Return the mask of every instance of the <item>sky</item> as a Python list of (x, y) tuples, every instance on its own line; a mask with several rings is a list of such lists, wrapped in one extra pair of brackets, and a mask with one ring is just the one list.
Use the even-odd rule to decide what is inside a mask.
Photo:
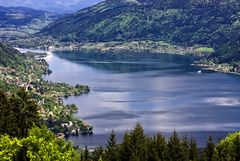
[(10, 7), (11, 6), (19, 6), (28, 7), (41, 10), (45, 10), (47, 11), (60, 13), (73, 12), (81, 9), (98, 3), (104, 0), (0, 0), (0, 6)]

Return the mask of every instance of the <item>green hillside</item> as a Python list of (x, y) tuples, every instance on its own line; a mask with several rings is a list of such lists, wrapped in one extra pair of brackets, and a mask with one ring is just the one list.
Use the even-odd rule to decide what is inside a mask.
[(0, 61), (0, 65), (6, 67), (14, 68), (16, 69), (20, 66), (22, 66), (26, 64), (25, 61), (25, 56), (21, 54), (21, 53), (16, 50), (1, 43), (0, 44), (0, 57), (1, 57)]
[[(41, 35), (51, 35), (63, 41), (94, 42), (122, 41), (151, 40), (163, 40), (170, 43), (191, 46), (197, 44), (207, 45), (213, 47), (218, 50), (219, 49), (226, 44), (232, 45), (236, 46), (235, 42), (240, 40), (240, 0), (119, 0), (107, 0), (92, 7), (81, 10), (78, 12), (60, 19), (52, 23), (41, 31)], [(229, 47), (225, 49), (221, 49), (221, 54), (226, 54)], [(232, 60), (231, 55), (227, 60)]]
[(56, 20), (59, 16), (55, 14), (44, 11), (37, 10), (29, 8), (21, 7), (4, 7), (0, 6), (0, 39), (10, 39), (23, 38), (30, 35), (31, 34), (38, 32), (44, 27), (46, 26), (54, 20)]

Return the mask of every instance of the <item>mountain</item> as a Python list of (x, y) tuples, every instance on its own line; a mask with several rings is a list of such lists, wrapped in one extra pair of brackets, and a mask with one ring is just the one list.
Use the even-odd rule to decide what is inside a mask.
[(50, 35), (63, 41), (76, 41), (80, 42), (87, 41), (92, 42), (144, 40), (163, 40), (171, 43), (192, 46), (190, 45), (200, 44), (213, 47), (217, 50), (227, 43), (238, 41), (240, 37), (240, 0), (107, 0), (98, 4), (62, 18), (52, 23), (41, 30), (41, 35)]
[(42, 31), (43, 34), (52, 35), (58, 38), (81, 41), (101, 41), (136, 40), (150, 39), (153, 40), (163, 40), (177, 43), (192, 44), (206, 44), (214, 46), (219, 42), (215, 40), (221, 40), (221, 42), (227, 42), (231, 39), (239, 37), (240, 21), (240, 0), (180, 0), (108, 0), (92, 7), (81, 10), (78, 12), (62, 18), (46, 27)]
[(40, 10), (43, 10), (60, 14), (71, 13), (78, 11), (78, 10), (83, 8), (88, 7), (95, 4), (100, 2), (104, 0), (7, 0), (0, 0), (0, 5), (7, 7), (11, 7), (14, 6), (16, 7), (20, 5), (26, 7), (32, 8)]
[(0, 38), (7, 38), (22, 37), (41, 31), (39, 30), (46, 26), (54, 20), (55, 20), (60, 16), (49, 12), (31, 9), (32, 8), (18, 7), (4, 7), (0, 6)]
[(16, 68), (15, 69), (21, 66), (26, 65), (25, 60), (25, 56), (23, 55), (15, 49), (11, 47), (4, 44), (0, 43), (0, 66), (8, 67), (12, 68)]

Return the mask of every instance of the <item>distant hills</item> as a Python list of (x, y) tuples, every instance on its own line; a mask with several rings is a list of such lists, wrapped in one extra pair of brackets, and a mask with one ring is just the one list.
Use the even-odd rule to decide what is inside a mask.
[[(170, 43), (191, 46), (191, 45), (200, 44), (210, 46), (225, 53), (225, 49), (220, 49), (225, 45), (226, 50), (230, 46), (236, 45), (240, 38), (240, 0), (107, 0), (91, 7), (83, 9), (78, 12), (59, 19), (41, 30), (41, 35), (50, 35), (63, 41), (94, 42), (122, 41), (143, 40), (163, 40)], [(234, 59), (231, 57), (225, 60), (229, 60)]]
[(81, 9), (95, 4), (98, 3), (104, 0), (0, 0), (0, 6), (10, 7), (11, 6), (22, 6), (36, 9), (41, 10), (47, 11), (59, 14), (72, 13), (77, 11)]
[(36, 10), (30, 8), (20, 7), (1, 7), (0, 5), (0, 38), (4, 38), (9, 39), (17, 37), (22, 37), (27, 36), (34, 33), (39, 32), (42, 28), (46, 26), (54, 20), (56, 20), (60, 16), (55, 14), (44, 11)]

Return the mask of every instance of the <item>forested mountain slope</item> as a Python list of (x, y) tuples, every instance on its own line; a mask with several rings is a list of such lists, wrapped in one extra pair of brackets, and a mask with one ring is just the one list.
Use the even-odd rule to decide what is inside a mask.
[(46, 26), (54, 20), (56, 20), (59, 16), (55, 14), (44, 11), (37, 10), (29, 8), (21, 7), (4, 7), (0, 6), (0, 38), (4, 39), (4, 38), (8, 39), (6, 38), (12, 39), (12, 38), (28, 36), (30, 34), (32, 34), (41, 31), (39, 30)]
[[(41, 34), (46, 35), (51, 35), (64, 41), (76, 41), (80, 42), (87, 41), (93, 42), (106, 41), (120, 41), (143, 40), (163, 40), (171, 43), (189, 46), (197, 44), (207, 45), (213, 47), (218, 50), (219, 49), (226, 45), (237, 46), (236, 41), (239, 42), (240, 36), (240, 1), (236, 0), (107, 0), (89, 8), (83, 9), (78, 12), (62, 18), (52, 23), (41, 31)], [(221, 49), (221, 53), (225, 54), (225, 51), (231, 48), (226, 46), (226, 49)], [(225, 60), (231, 60), (234, 58), (230, 57)], [(236, 54), (234, 49), (233, 54)]]

